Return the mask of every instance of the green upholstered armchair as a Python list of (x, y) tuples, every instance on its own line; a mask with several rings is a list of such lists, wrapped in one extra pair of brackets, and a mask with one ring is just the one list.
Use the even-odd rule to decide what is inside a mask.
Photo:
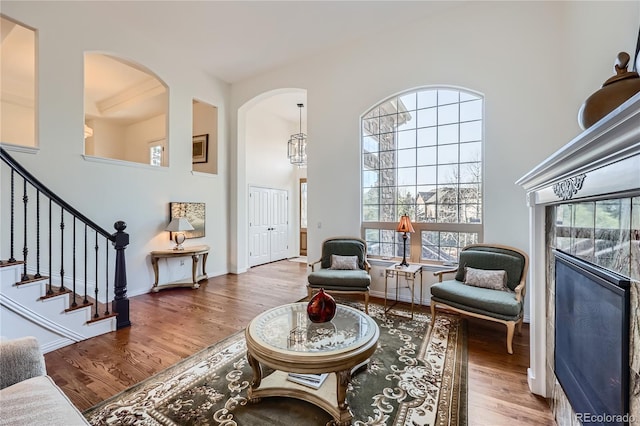
[(311, 272), (308, 276), (308, 295), (310, 299), (313, 293), (321, 288), (330, 293), (337, 293), (350, 294), (363, 293), (365, 298), (365, 312), (368, 313), (369, 291), (371, 280), (369, 273), (370, 266), (367, 260), (367, 245), (365, 241), (356, 237), (331, 237), (322, 242), (322, 258), (310, 264)]
[[(474, 244), (463, 248), (460, 255), (458, 268), (435, 273), (439, 278), (439, 282), (431, 286), (431, 304), (432, 324), (436, 316), (436, 306), (441, 305), (460, 313), (475, 317), (505, 324), (507, 328), (507, 352), (513, 354), (512, 344), (515, 327), (520, 331), (523, 319), (523, 311), (526, 277), (529, 263), (527, 254), (513, 247), (484, 244)], [(456, 273), (454, 279), (443, 281), (443, 274)]]

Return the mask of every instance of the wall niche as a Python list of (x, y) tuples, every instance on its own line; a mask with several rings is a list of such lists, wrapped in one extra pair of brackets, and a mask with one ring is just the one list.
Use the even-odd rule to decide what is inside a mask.
[(192, 107), (192, 115), (193, 119), (192, 128), (192, 171), (201, 173), (218, 174), (218, 109), (214, 106), (193, 98)]
[(85, 53), (84, 72), (84, 150), (86, 155), (91, 156), (140, 163), (155, 166), (168, 166), (167, 133), (168, 111), (168, 90), (164, 82), (144, 67), (111, 55), (100, 53)]

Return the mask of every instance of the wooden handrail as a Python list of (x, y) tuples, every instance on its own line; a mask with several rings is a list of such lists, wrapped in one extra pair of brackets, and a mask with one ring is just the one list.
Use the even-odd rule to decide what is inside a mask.
[(4, 161), (14, 170), (41, 193), (52, 200), (66, 211), (70, 213), (75, 217), (93, 229), (101, 235), (109, 240), (113, 241), (115, 237), (110, 233), (85, 216), (72, 206), (63, 200), (30, 173), (12, 157), (8, 153), (5, 149), (0, 147), (0, 157)]

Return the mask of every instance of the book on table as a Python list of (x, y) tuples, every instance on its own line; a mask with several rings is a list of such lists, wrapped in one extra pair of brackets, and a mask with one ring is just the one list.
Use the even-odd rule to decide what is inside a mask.
[(328, 376), (329, 373), (315, 374), (288, 373), (287, 380), (306, 386), (316, 389), (320, 388), (320, 387)]

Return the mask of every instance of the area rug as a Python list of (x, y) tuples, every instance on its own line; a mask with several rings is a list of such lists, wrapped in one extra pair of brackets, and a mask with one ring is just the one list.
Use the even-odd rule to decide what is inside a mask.
[[(379, 343), (368, 367), (355, 374), (348, 389), (347, 400), (353, 415), (352, 425), (404, 425), (463, 426), (467, 424), (467, 370), (466, 321), (456, 316), (439, 314), (432, 328), (427, 313), (415, 313), (413, 320), (398, 314), (409, 315), (407, 311), (395, 310), (386, 316), (381, 305), (369, 304), (369, 313), (380, 327)], [(331, 417), (321, 409), (301, 400), (277, 397), (265, 398), (260, 403), (248, 403), (247, 392), (253, 374), (246, 358), (245, 332), (240, 332), (203, 350), (86, 411), (84, 415), (92, 425), (222, 425), (226, 426), (303, 425), (309, 426), (331, 424)], [(362, 304), (340, 301), (355, 307), (362, 308)]]

